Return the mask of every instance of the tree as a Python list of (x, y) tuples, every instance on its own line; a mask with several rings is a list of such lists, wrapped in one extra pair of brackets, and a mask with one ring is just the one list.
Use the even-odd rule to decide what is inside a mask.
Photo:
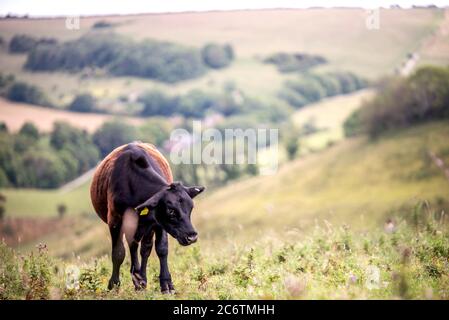
[(291, 135), (287, 138), (286, 143), (286, 149), (288, 157), (289, 160), (293, 160), (296, 157), (299, 150), (298, 137), (294, 135)]
[(34, 38), (26, 35), (16, 35), (12, 37), (12, 38), (9, 45), (9, 52), (14, 53), (25, 53), (30, 51), (36, 46), (37, 42), (38, 41)]
[(70, 111), (81, 112), (92, 112), (96, 111), (97, 108), (95, 98), (91, 95), (87, 93), (88, 94), (81, 94), (76, 96), (71, 103), (68, 108)]
[(201, 51), (203, 62), (208, 66), (212, 68), (218, 69), (223, 68), (229, 65), (234, 58), (234, 53), (232, 48), (229, 44), (223, 46), (216, 44), (207, 44)]
[(156, 90), (150, 90), (141, 95), (138, 100), (140, 102), (143, 104), (143, 108), (141, 112), (141, 116), (155, 116), (159, 115), (164, 116), (171, 116), (175, 112), (177, 104), (177, 98), (173, 98), (164, 94), (163, 92)]
[(36, 141), (41, 137), (37, 128), (33, 123), (29, 122), (25, 122), (19, 131), (19, 135), (21, 135), (33, 140)]
[(67, 206), (63, 203), (61, 203), (57, 205), (57, 209), (59, 218), (63, 218), (65, 215), (67, 211)]
[(131, 126), (117, 120), (113, 121), (107, 122), (102, 125), (93, 135), (93, 140), (95, 144), (99, 149), (102, 156), (104, 157), (109, 153), (115, 148), (121, 145), (134, 141), (137, 137), (137, 133), (134, 127)]
[(7, 95), (7, 99), (17, 102), (22, 102), (27, 103), (44, 106), (51, 106), (46, 96), (40, 89), (35, 86), (31, 85), (21, 82), (15, 82), (9, 89)]

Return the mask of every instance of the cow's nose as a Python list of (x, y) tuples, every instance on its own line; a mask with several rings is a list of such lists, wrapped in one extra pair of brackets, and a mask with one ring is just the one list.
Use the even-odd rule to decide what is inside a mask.
[(198, 238), (198, 234), (197, 233), (194, 233), (190, 234), (187, 238), (187, 242), (188, 240), (189, 244), (196, 242)]

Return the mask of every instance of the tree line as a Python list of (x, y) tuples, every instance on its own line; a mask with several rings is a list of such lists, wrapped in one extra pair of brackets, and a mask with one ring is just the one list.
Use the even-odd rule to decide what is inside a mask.
[(350, 72), (330, 72), (321, 74), (308, 72), (298, 76), (296, 79), (286, 81), (279, 93), (279, 97), (289, 103), (292, 107), (299, 108), (311, 103), (316, 102), (326, 97), (330, 97), (340, 94), (345, 94), (362, 89), (368, 85), (367, 81)]
[(66, 42), (60, 43), (51, 39), (37, 39), (24, 35), (15, 35), (10, 42), (10, 51), (18, 53), (27, 53), (27, 58), (24, 68), (31, 71), (62, 71), (75, 72), (87, 68), (100, 68), (115, 76), (132, 76), (152, 79), (169, 83), (173, 83), (202, 76), (210, 67), (215, 69), (227, 67), (234, 58), (233, 48), (228, 44), (222, 45), (213, 43), (207, 44), (202, 48), (193, 48), (172, 43), (152, 40), (147, 40), (136, 42), (118, 34), (92, 31), (78, 39)]

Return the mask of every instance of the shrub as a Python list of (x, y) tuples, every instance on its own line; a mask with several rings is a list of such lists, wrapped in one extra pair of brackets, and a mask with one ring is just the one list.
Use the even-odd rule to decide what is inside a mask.
[(137, 137), (137, 132), (134, 127), (118, 121), (114, 121), (105, 123), (93, 134), (93, 140), (95, 144), (99, 149), (102, 156), (105, 156), (115, 148), (121, 145), (134, 141)]
[(95, 99), (92, 95), (88, 94), (80, 94), (75, 97), (71, 103), (68, 108), (70, 111), (81, 112), (92, 112), (96, 111), (96, 103)]
[(428, 66), (419, 68), (416, 72), (407, 78), (394, 78), (386, 79), (378, 84), (378, 92), (375, 97), (364, 103), (360, 110), (351, 115), (347, 120), (345, 124), (345, 131), (347, 135), (352, 135), (362, 133), (368, 133), (371, 137), (375, 137), (383, 132), (391, 129), (410, 126), (419, 123), (437, 119), (449, 118), (449, 69), (441, 67), (432, 67)]
[(227, 67), (231, 63), (234, 58), (234, 54), (233, 49), (229, 44), (225, 45), (211, 44), (207, 44), (201, 51), (202, 58), (205, 64), (210, 67), (216, 69)]
[(303, 72), (313, 67), (327, 62), (325, 58), (321, 56), (317, 55), (313, 55), (301, 53), (296, 53), (292, 54), (288, 53), (277, 53), (270, 56), (263, 61), (266, 63), (275, 64), (280, 72), (286, 73), (291, 72)]
[(39, 45), (53, 45), (57, 43), (57, 40), (52, 38), (45, 38), (37, 39), (33, 37), (26, 35), (14, 35), (9, 44), (9, 53), (25, 53), (29, 52)]
[(7, 98), (12, 101), (33, 104), (43, 106), (51, 106), (46, 96), (40, 89), (35, 86), (31, 85), (21, 82), (15, 82), (9, 89), (7, 94)]
[(25, 53), (29, 51), (35, 47), (38, 41), (34, 38), (26, 35), (15, 35), (11, 40), (9, 46), (9, 52), (14, 53)]
[(31, 253), (24, 261), (24, 269), (26, 277), (26, 300), (34, 299), (41, 300), (50, 298), (50, 290), (49, 292), (51, 278), (50, 265), (50, 260), (48, 256), (46, 246), (44, 245), (38, 245), (38, 254)]
[(164, 116), (169, 116), (176, 112), (177, 102), (177, 98), (173, 98), (164, 94), (163, 92), (156, 90), (152, 90), (144, 93), (139, 97), (138, 101), (143, 104), (143, 108), (141, 112), (141, 116), (155, 116), (159, 115)]

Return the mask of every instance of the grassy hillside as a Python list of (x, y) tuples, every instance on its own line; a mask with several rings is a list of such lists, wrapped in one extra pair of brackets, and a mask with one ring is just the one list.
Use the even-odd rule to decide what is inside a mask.
[(17, 19), (0, 21), (0, 34), (7, 40), (16, 34), (23, 33), (41, 37), (54, 37), (62, 41), (74, 39), (91, 31), (91, 27), (101, 19), (115, 24), (110, 30), (137, 39), (150, 38), (198, 47), (210, 42), (229, 42), (234, 47), (237, 59), (229, 68), (210, 72), (201, 78), (174, 85), (168, 85), (149, 80), (125, 77), (119, 78), (95, 77), (81, 78), (81, 74), (55, 73), (27, 73), (21, 69), (26, 56), (8, 54), (4, 51), (0, 53), (0, 66), (3, 71), (15, 74), (19, 79), (42, 86), (54, 100), (62, 104), (66, 103), (79, 91), (89, 91), (99, 97), (107, 99), (140, 91), (145, 88), (158, 88), (175, 93), (181, 93), (193, 88), (201, 88), (211, 91), (219, 91), (225, 83), (232, 81), (247, 94), (265, 100), (277, 101), (276, 94), (285, 79), (291, 76), (279, 74), (274, 66), (262, 63), (260, 59), (275, 52), (304, 52), (323, 55), (330, 63), (321, 70), (350, 70), (361, 76), (373, 79), (391, 72), (406, 59), (407, 54), (416, 50), (438, 27), (443, 18), (442, 10), (380, 10), (381, 25), (380, 30), (368, 30), (365, 25), (366, 12), (361, 9), (311, 9), (307, 10), (278, 10), (190, 13), (81, 18), (81, 30), (71, 31), (65, 28), (65, 19), (50, 19), (28, 20)]
[(449, 129), (445, 121), (421, 126), (387, 135), (376, 141), (368, 143), (362, 139), (350, 140), (321, 153), (312, 155), (283, 166), (275, 176), (259, 177), (237, 183), (207, 195), (198, 204), (196, 217), (204, 238), (213, 239), (222, 239), (233, 234), (243, 237), (253, 238), (270, 231), (280, 231), (297, 230), (301, 233), (306, 233), (317, 219), (324, 219), (340, 225), (344, 223), (360, 229), (367, 229), (384, 221), (389, 215), (399, 211), (401, 206), (412, 206), (420, 199), (437, 202), (447, 198), (448, 182), (440, 171), (429, 159), (427, 153), (429, 149), (449, 161), (449, 150), (446, 142), (449, 136)]
[[(150, 258), (148, 272), (148, 288), (144, 291), (135, 291), (128, 271), (130, 267), (128, 257), (121, 269), (121, 286), (119, 290), (106, 291), (106, 285), (112, 269), (109, 258), (96, 251), (95, 259), (74, 259), (70, 262), (48, 257), (47, 249), (41, 245), (30, 255), (19, 254), (0, 244), (0, 275), (7, 271), (7, 277), (0, 277), (0, 298), (5, 299), (115, 299), (421, 299), (449, 299), (449, 279), (446, 271), (449, 254), (449, 234), (443, 220), (433, 220), (424, 208), (415, 211), (416, 223), (397, 220), (384, 230), (378, 228), (362, 234), (327, 223), (325, 227), (314, 227), (309, 238), (299, 240), (296, 234), (273, 236), (265, 235), (255, 242), (243, 243), (234, 238), (222, 239), (219, 250), (215, 247), (204, 248), (203, 241), (189, 247), (181, 247), (175, 243), (171, 245), (170, 259), (171, 272), (177, 295), (160, 295), (156, 258), (154, 252)], [(102, 247), (106, 239), (105, 235), (89, 232), (92, 247)], [(79, 278), (68, 276), (78, 270)], [(67, 283), (72, 283), (72, 287), (67, 287)]]
[[(201, 234), (202, 243), (212, 247), (216, 241), (221, 242), (225, 239), (253, 239), (270, 234), (279, 234), (286, 236), (293, 232), (302, 236), (307, 235), (316, 223), (326, 220), (338, 226), (346, 224), (357, 230), (369, 230), (384, 223), (387, 218), (405, 211), (421, 200), (427, 200), (438, 209), (447, 205), (447, 194), (448, 182), (426, 153), (430, 149), (448, 162), (449, 150), (446, 142), (449, 136), (449, 129), (444, 121), (420, 126), (385, 136), (377, 141), (366, 143), (364, 138), (346, 141), (320, 153), (312, 154), (282, 166), (275, 176), (262, 176), (241, 181), (215, 191), (208, 191), (198, 199), (193, 218)], [(62, 194), (57, 191), (25, 190), (2, 190), (7, 197), (6, 216), (57, 217), (57, 204), (66, 203), (69, 215), (79, 222), (73, 230), (62, 230), (40, 240), (49, 244), (53, 254), (66, 257), (74, 254), (88, 257), (100, 252), (106, 253), (109, 249), (106, 226), (96, 217), (91, 207), (87, 183), (73, 191)], [(105, 240), (95, 244), (96, 235), (103, 235)]]

